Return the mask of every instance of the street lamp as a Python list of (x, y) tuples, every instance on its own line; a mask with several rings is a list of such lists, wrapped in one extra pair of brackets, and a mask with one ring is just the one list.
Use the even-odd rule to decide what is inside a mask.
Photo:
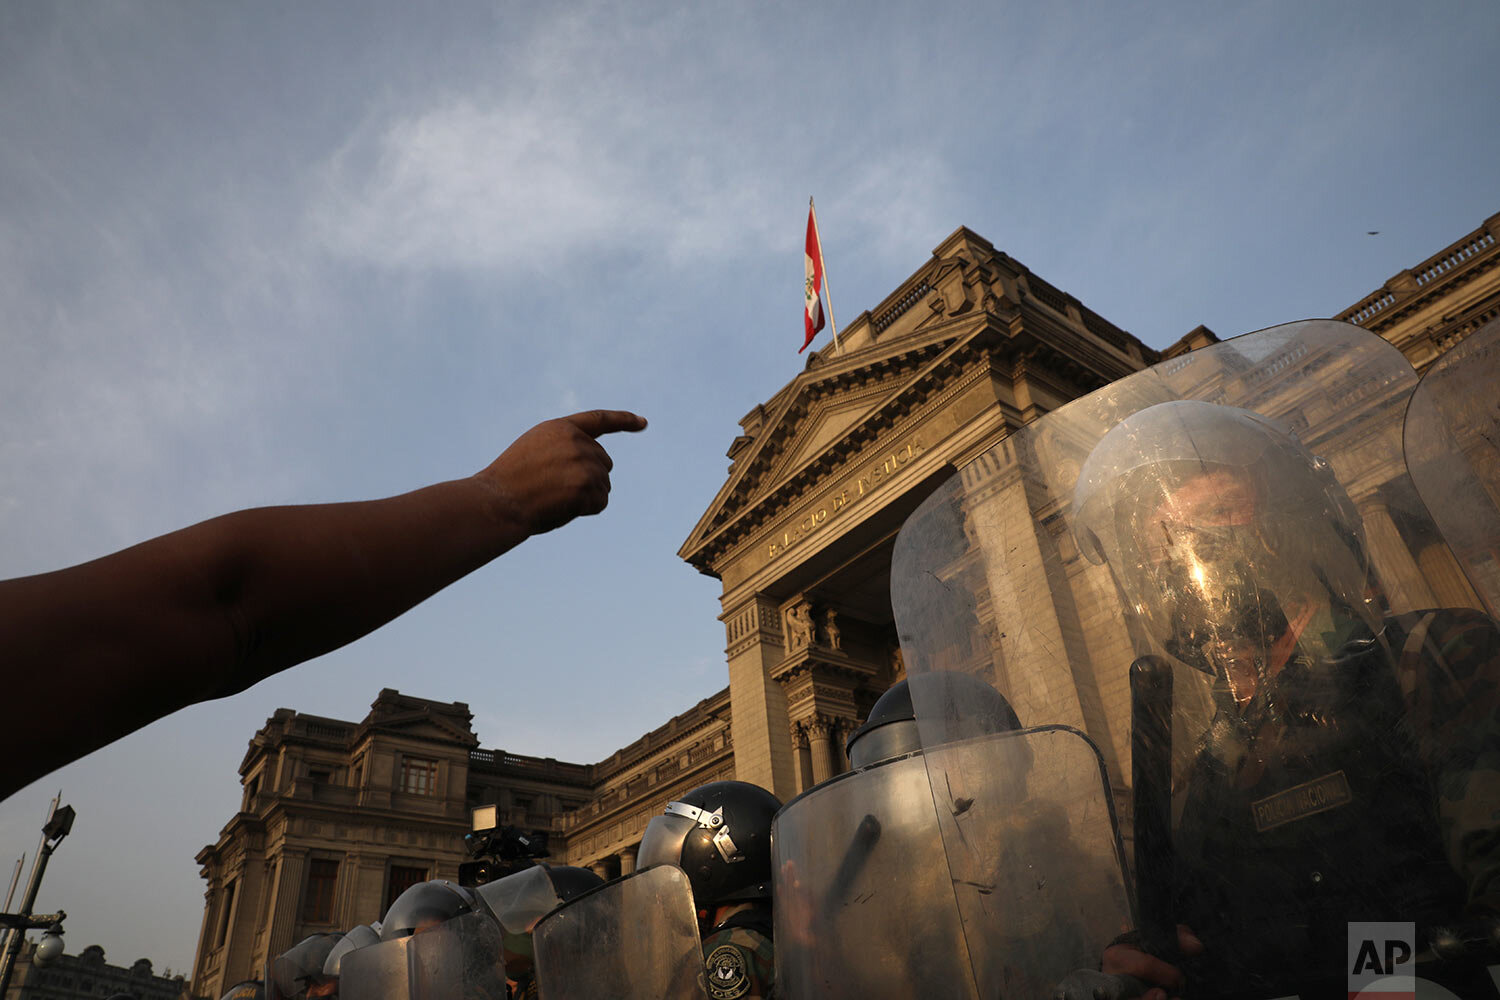
[(42, 840), (19, 912), (15, 914), (0, 914), (0, 925), (8, 929), (3, 955), (0, 959), (0, 998), (4, 997), (9, 986), (16, 957), (24, 940), (26, 930), (46, 928), (47, 933), (38, 945), (34, 958), (39, 966), (51, 962), (63, 953), (62, 922), (66, 915), (62, 910), (54, 914), (33, 915), (31, 911), (48, 861), (52, 853), (71, 830), (77, 812), (70, 806), (57, 806), (60, 796), (53, 800), (52, 812), (42, 830)]
[(64, 949), (62, 922), (58, 921), (51, 924), (41, 940), (36, 947), (33, 954), (33, 962), (39, 967), (45, 967), (63, 955)]

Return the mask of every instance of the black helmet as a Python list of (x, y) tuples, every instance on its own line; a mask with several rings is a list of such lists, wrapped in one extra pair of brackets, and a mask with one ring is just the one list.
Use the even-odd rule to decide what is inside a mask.
[(604, 884), (604, 879), (600, 878), (598, 873), (588, 868), (579, 868), (572, 865), (551, 865), (543, 863), (542, 867), (547, 869), (547, 875), (552, 881), (552, 888), (557, 889), (557, 898), (565, 903), (570, 900)]
[(772, 898), (770, 836), (772, 819), (782, 804), (772, 793), (759, 786), (741, 781), (720, 781), (702, 785), (666, 806), (664, 814), (651, 820), (644, 835), (637, 858), (639, 868), (665, 863), (676, 865), (686, 872), (699, 910), (731, 902)]
[(432, 880), (411, 886), (393, 902), (381, 924), (380, 937), (381, 942), (399, 939), (410, 935), (419, 929), (474, 911), (476, 907), (476, 900), (471, 890), (445, 880)]
[(230, 987), (220, 1000), (264, 1000), (264, 984), (260, 981), (243, 981)]
[(953, 713), (952, 717), (962, 719), (966, 724), (951, 734), (954, 740), (1020, 729), (1020, 721), (1007, 699), (986, 682), (972, 675), (953, 671), (938, 671), (928, 674), (920, 674), (892, 686), (877, 700), (864, 724), (850, 736), (846, 744), (846, 752), (853, 768), (860, 768), (922, 749), (911, 693), (911, 685), (962, 706), (962, 713)]

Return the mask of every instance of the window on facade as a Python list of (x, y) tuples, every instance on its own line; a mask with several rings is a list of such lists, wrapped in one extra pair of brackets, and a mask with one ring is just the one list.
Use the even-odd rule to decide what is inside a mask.
[(235, 893), (236, 883), (232, 881), (226, 886), (222, 899), (218, 931), (216, 937), (216, 947), (221, 947), (225, 944), (229, 928)]
[(392, 865), (390, 869), (386, 898), (385, 909), (389, 909), (393, 902), (407, 889), (414, 885), (427, 881), (427, 870), (422, 867)]
[(334, 895), (339, 865), (336, 860), (312, 859), (309, 864), (302, 916), (304, 923), (332, 923), (334, 916)]
[(400, 791), (420, 795), (435, 795), (437, 780), (437, 761), (407, 757), (402, 762)]
[(315, 768), (309, 770), (309, 777), (313, 783), (322, 784), (326, 784), (330, 782), (331, 778), (331, 770)]

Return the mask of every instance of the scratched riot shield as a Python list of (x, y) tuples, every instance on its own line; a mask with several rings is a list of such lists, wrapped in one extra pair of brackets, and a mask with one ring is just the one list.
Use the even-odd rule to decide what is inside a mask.
[[(1466, 996), (1495, 996), (1486, 972), (1490, 873), (1500, 869), (1497, 787), (1500, 641), (1407, 476), (1401, 420), (1418, 379), (1401, 354), (1376, 336), (1336, 321), (1312, 321), (1264, 330), (1162, 362), (1046, 414), (966, 465), (908, 518), (892, 555), (892, 600), (951, 885), (980, 996), (1022, 996), (1009, 981), (1052, 980), (1072, 1000), (1078, 971), (1097, 978), (1106, 944), (1148, 951), (1181, 969), (1195, 1000), (1357, 993), (1348, 962), (1351, 929), (1375, 922), (1416, 924), (1412, 952), (1433, 959), (1418, 972)], [(1061, 726), (1087, 734), (1100, 750), (1125, 838), (1136, 914), (1131, 933), (1112, 940), (1086, 921), (1088, 908), (1023, 873), (1051, 848), (1100, 867), (1114, 859), (1074, 812), (1057, 822), (1054, 787), (1083, 788), (1087, 766), (1059, 775), (1036, 754), (1029, 771), (1000, 785), (1001, 769), (959, 741), (970, 701), (943, 678), (957, 673), (984, 679), (1009, 701), (1024, 726)], [(1071, 945), (1011, 944), (993, 916), (1008, 909), (1051, 913), (1041, 938), (1086, 940), (1100, 952), (1079, 961)], [(1008, 831), (979, 838), (964, 819), (994, 795), (1022, 822), (1036, 815), (1051, 835), (1032, 841)], [(1189, 926), (1203, 946), (1179, 950), (1178, 923)], [(1115, 982), (1120, 997), (1141, 985)]]
[(1411, 398), (1405, 421), (1405, 446), (1410, 474), (1422, 498), (1491, 616), (1500, 616), (1500, 320), (1495, 320), (1466, 337), (1431, 364)]
[(336, 933), (320, 933), (309, 936), (290, 949), (268, 962), (265, 979), (266, 987), (266, 1000), (296, 1000), (307, 995), (309, 990), (326, 982), (323, 970), (325, 961), (342, 940), (343, 935)]
[[(1131, 924), (1117, 841), (1098, 752), (1075, 730), (1053, 727), (970, 737), (846, 773), (797, 797), (778, 814), (773, 828), (777, 985), (787, 996), (863, 998), (1049, 996), (1060, 971), (1097, 961), (1098, 952)], [(955, 781), (934, 790), (929, 779), (934, 770)]]
[(538, 985), (543, 998), (556, 1000), (707, 1000), (705, 969), (690, 885), (681, 869), (668, 865), (659, 865), (638, 871), (579, 896), (546, 915), (534, 928), (534, 946)]
[(499, 926), (487, 913), (468, 912), (402, 937), (362, 947), (344, 955), (340, 964), (339, 996), (372, 1000), (505, 1000), (507, 993)]

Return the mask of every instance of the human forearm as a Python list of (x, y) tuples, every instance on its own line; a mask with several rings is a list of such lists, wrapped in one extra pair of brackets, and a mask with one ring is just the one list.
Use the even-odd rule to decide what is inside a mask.
[(441, 483), (383, 500), (247, 510), (214, 518), (77, 567), (0, 583), (0, 649), (12, 722), (0, 740), (0, 798), (47, 771), (188, 704), (242, 690), (266, 676), (361, 637), (525, 539), (606, 507), (612, 461), (594, 438), (610, 431), (644, 429), (645, 422), (631, 413), (594, 411), (537, 424), (476, 475)]
[(477, 480), (470, 478), (445, 482), (386, 499), (354, 503), (256, 509), (230, 515), (207, 527), (224, 536), (216, 544), (215, 576), (209, 591), (217, 596), (213, 615), (222, 619), (232, 635), (233, 655), (201, 696), (209, 697), (236, 692), (279, 670), (337, 648), (372, 631), (521, 542), (531, 534), (526, 525)]

